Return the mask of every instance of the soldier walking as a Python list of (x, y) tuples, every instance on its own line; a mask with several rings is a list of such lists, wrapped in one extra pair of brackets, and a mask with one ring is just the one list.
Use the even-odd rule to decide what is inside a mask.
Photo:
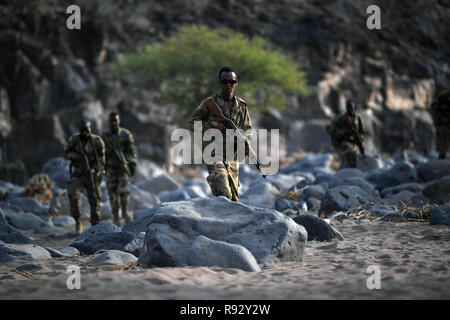
[[(194, 122), (201, 121), (203, 133), (208, 129), (215, 128), (221, 131), (223, 137), (222, 141), (226, 142), (226, 126), (216, 112), (221, 112), (224, 116), (233, 120), (237, 128), (249, 132), (252, 128), (252, 126), (246, 102), (233, 94), (238, 83), (237, 73), (232, 67), (225, 67), (220, 70), (218, 75), (221, 91), (203, 101), (192, 114), (188, 122), (190, 130), (194, 132)], [(207, 181), (214, 196), (224, 196), (233, 201), (239, 201), (238, 191), (239, 183), (238, 177), (239, 163), (237, 156), (236, 147), (234, 153), (231, 157), (226, 155), (226, 147), (224, 142), (223, 147), (223, 159), (212, 164), (207, 164), (207, 169), (209, 174)], [(248, 156), (248, 147), (245, 152)], [(206, 145), (204, 144), (202, 148), (202, 152)]]
[(364, 131), (362, 122), (360, 117), (356, 115), (356, 109), (355, 105), (351, 100), (347, 100), (346, 105), (346, 112), (337, 116), (326, 129), (331, 138), (333, 146), (340, 156), (341, 162), (341, 168), (350, 167), (354, 168), (357, 166), (358, 154), (358, 148), (360, 153), (364, 155), (364, 148), (362, 142), (364, 138)]
[(104, 172), (105, 154), (105, 149), (104, 144), (100, 136), (92, 134), (90, 121), (82, 120), (79, 126), (79, 133), (71, 136), (64, 150), (64, 158), (71, 161), (70, 168), (70, 180), (68, 183), (68, 194), (71, 214), (76, 222), (76, 233), (80, 234), (83, 230), (83, 226), (81, 220), (80, 199), (82, 190), (86, 190), (90, 206), (90, 221), (92, 225), (100, 223), (100, 201), (101, 197), (100, 186)]
[(439, 159), (445, 159), (447, 151), (450, 145), (450, 90), (445, 90), (440, 93), (432, 103), (431, 108), (431, 112), (433, 120), (436, 130), (436, 149), (439, 154)]
[(137, 153), (132, 134), (127, 129), (120, 127), (120, 116), (116, 113), (109, 114), (109, 130), (105, 131), (102, 136), (106, 149), (106, 182), (110, 204), (112, 212), (114, 225), (120, 226), (119, 210), (121, 207), (122, 216), (127, 224), (131, 219), (127, 209), (129, 201), (129, 187), (130, 177), (135, 174)]

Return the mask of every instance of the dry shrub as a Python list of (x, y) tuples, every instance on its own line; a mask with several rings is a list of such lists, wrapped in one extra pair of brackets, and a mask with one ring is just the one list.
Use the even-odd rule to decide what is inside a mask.
[(25, 192), (25, 196), (34, 198), (42, 203), (51, 201), (52, 197), (52, 189), (55, 183), (50, 178), (47, 174), (35, 174), (29, 181), (26, 188)]

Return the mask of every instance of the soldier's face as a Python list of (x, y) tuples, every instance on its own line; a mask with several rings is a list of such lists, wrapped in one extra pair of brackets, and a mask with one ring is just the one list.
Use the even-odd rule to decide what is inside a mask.
[(113, 132), (117, 132), (119, 128), (120, 124), (120, 120), (119, 117), (115, 116), (116, 117), (112, 117), (109, 119), (110, 123), (110, 128)]
[(91, 134), (91, 127), (89, 126), (85, 126), (87, 127), (82, 127), (80, 130), (80, 135), (84, 138), (88, 138)]
[(222, 92), (227, 95), (232, 94), (234, 94), (234, 90), (236, 87), (238, 83), (237, 77), (235, 73), (233, 72), (222, 72), (219, 82), (219, 84), (222, 88)]

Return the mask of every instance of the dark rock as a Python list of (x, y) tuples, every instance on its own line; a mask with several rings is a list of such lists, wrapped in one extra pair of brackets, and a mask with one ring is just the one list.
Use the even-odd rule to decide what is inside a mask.
[(21, 213), (17, 214), (13, 214), (8, 216), (9, 223), (13, 226), (21, 230), (29, 230), (36, 229), (42, 225), (43, 221), (37, 216), (31, 213)]
[(91, 227), (85, 231), (69, 245), (77, 249), (84, 254), (92, 254), (102, 249), (109, 250), (121, 250), (128, 243), (133, 240), (135, 234), (130, 232), (122, 231), (120, 228), (109, 222), (102, 222)]
[(438, 160), (431, 160), (425, 163), (422, 163), (417, 166), (417, 170), (419, 178), (424, 181), (427, 182), (442, 178), (443, 177), (450, 174), (450, 159), (440, 159)]
[(0, 244), (0, 262), (13, 261), (11, 260), (22, 259), (32, 260), (39, 259), (50, 259), (51, 257), (50, 253), (42, 247), (36, 245), (28, 244), (19, 245), (11, 244)]
[(312, 185), (305, 188), (302, 193), (304, 197), (304, 198), (308, 199), (309, 198), (314, 198), (320, 200), (322, 200), (325, 195), (325, 190), (322, 185), (318, 184), (314, 184), (316, 185)]
[(136, 262), (138, 259), (133, 255), (129, 253), (117, 250), (108, 250), (93, 258), (90, 262), (96, 264), (105, 264), (116, 265), (121, 266)]
[(288, 209), (295, 209), (296, 207), (295, 202), (291, 200), (280, 198), (282, 199), (277, 199), (277, 201), (275, 203), (275, 209), (278, 211), (282, 212)]
[(158, 194), (158, 199), (162, 202), (185, 201), (191, 199), (191, 198), (188, 193), (184, 190), (177, 190), (173, 191), (164, 191)]
[(123, 251), (125, 251), (134, 255), (137, 257), (139, 257), (141, 251), (144, 246), (145, 234), (145, 232), (139, 232), (136, 236), (131, 242), (124, 246)]
[(17, 198), (10, 200), (10, 203), (15, 206), (19, 207), (22, 211), (27, 212), (33, 212), (42, 211), (43, 209), (42, 205), (40, 202), (33, 198), (23, 197), (19, 197), (21, 198)]
[(441, 204), (443, 204), (449, 201), (450, 201), (450, 175), (447, 175), (440, 179), (434, 181), (424, 188), (423, 193), (424, 197), (425, 196), (434, 202)]
[(240, 245), (228, 243), (221, 241), (216, 241), (203, 236), (198, 236), (194, 241), (187, 255), (187, 264), (194, 266), (205, 266), (209, 267), (213, 266), (217, 266), (225, 268), (236, 268), (251, 272), (260, 272), (261, 270), (255, 258), (251, 253), (251, 252), (244, 247)]
[(142, 181), (137, 183), (137, 187), (149, 193), (158, 194), (163, 191), (172, 191), (182, 189), (182, 186), (177, 182), (170, 176), (165, 173), (146, 181)]
[(450, 206), (438, 206), (432, 210), (429, 221), (430, 225), (445, 225), (450, 226)]
[(197, 236), (203, 235), (213, 240), (241, 245), (249, 250), (259, 263), (270, 263), (282, 261), (301, 261), (307, 235), (304, 228), (294, 223), (294, 221), (277, 211), (261, 208), (251, 207), (243, 204), (230, 201), (222, 196), (213, 198), (200, 198), (189, 201), (166, 203), (161, 206), (152, 218), (147, 228), (144, 247), (139, 258), (139, 264), (147, 266), (181, 266), (187, 264), (187, 254)]
[(399, 162), (392, 168), (382, 173), (378, 178), (376, 183), (378, 189), (383, 189), (387, 187), (390, 187), (410, 182), (415, 182), (418, 180), (417, 173), (413, 165), (407, 162)]
[(289, 165), (281, 170), (280, 173), (285, 174), (289, 174), (296, 171), (301, 171), (314, 173), (317, 172), (322, 172), (331, 173), (331, 169), (330, 166), (333, 158), (331, 154), (308, 154), (298, 162)]
[(46, 173), (55, 183), (58, 187), (63, 189), (67, 188), (67, 184), (70, 179), (70, 162), (61, 157), (56, 158), (52, 159), (45, 163), (41, 171), (42, 173)]
[(330, 216), (333, 212), (338, 211), (347, 211), (353, 208), (359, 207), (369, 203), (370, 202), (376, 202), (377, 200), (373, 197), (357, 186), (338, 186), (338, 187), (328, 190), (321, 204), (319, 211), (320, 214), (323, 213), (327, 216)]
[(28, 244), (33, 242), (33, 240), (15, 228), (7, 224), (0, 224), (0, 240), (4, 241), (6, 243), (17, 243)]
[(320, 218), (310, 214), (302, 214), (304, 215), (299, 215), (293, 218), (294, 221), (305, 228), (308, 234), (308, 241), (316, 240), (317, 241), (330, 241), (335, 238), (338, 238), (339, 240), (343, 240), (343, 237), (329, 224), (324, 220)]

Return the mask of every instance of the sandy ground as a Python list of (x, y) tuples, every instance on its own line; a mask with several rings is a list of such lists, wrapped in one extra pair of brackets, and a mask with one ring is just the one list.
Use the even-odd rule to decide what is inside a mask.
[[(94, 265), (89, 262), (94, 256), (54, 258), (49, 260), (19, 261), (0, 264), (0, 299), (186, 299), (190, 300), (213, 299), (389, 299), (450, 299), (450, 228), (442, 226), (431, 226), (426, 223), (409, 222), (405, 223), (381, 222), (341, 224), (337, 222), (332, 224), (345, 236), (345, 241), (321, 242), (308, 242), (302, 263), (282, 263), (278, 265), (264, 266), (261, 273), (251, 273), (233, 269), (197, 267), (163, 268), (144, 269), (138, 266), (127, 270), (117, 270), (114, 266)], [(66, 285), (68, 276), (67, 269), (68, 265), (76, 265), (81, 267), (81, 290), (69, 290)], [(381, 273), (381, 288), (372, 290), (367, 289), (367, 278), (373, 275), (366, 270), (371, 265), (378, 265)], [(59, 249), (67, 246), (73, 239), (56, 240), (43, 237), (35, 239), (37, 244)], [(17, 266), (29, 263), (37, 265), (43, 269), (32, 270), (28, 276), (16, 271)]]

